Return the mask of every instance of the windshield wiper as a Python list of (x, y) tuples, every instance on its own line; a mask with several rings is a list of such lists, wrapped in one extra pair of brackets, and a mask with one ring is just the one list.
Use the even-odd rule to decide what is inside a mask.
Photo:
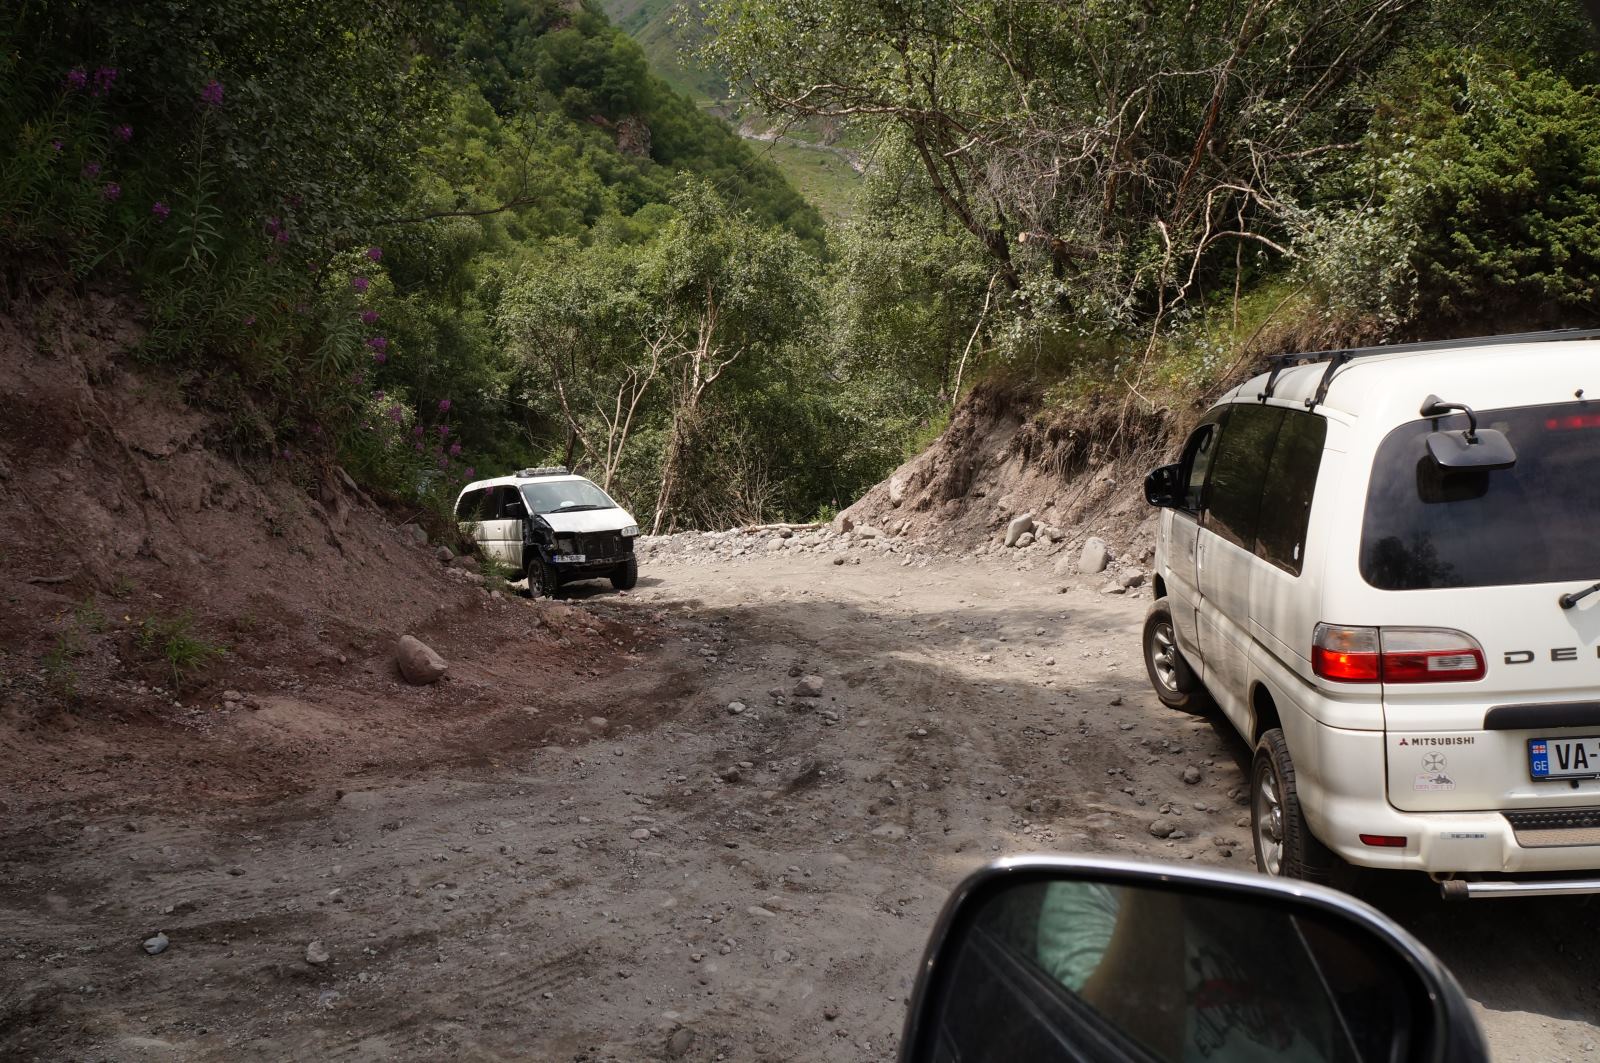
[(588, 511), (611, 508), (596, 504), (579, 504), (570, 506), (562, 507), (549, 511), (553, 513), (568, 513), (582, 511)]
[(1558, 599), (1558, 603), (1562, 609), (1569, 610), (1573, 608), (1586, 597), (1600, 591), (1600, 581), (1592, 585), (1577, 591), (1571, 592), (1561, 595)]

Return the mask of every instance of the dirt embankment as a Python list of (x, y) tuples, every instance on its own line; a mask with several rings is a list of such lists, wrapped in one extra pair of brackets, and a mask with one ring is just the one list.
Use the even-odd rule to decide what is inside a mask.
[[(137, 364), (138, 310), (114, 294), (58, 295), (0, 314), (0, 744), (0, 811), (12, 815), (63, 800), (91, 798), (113, 808), (180, 799), (202, 802), (271, 799), (388, 765), (494, 760), (503, 741), (539, 743), (561, 729), (547, 718), (530, 725), (524, 708), (549, 704), (552, 690), (617, 667), (647, 639), (639, 629), (597, 622), (578, 608), (489, 595), (468, 571), (446, 569), (404, 515), (380, 510), (334, 465), (299, 456), (236, 460), (227, 454), (228, 418), (185, 403), (173, 376)], [(394, 641), (406, 632), (423, 638), (452, 663), (438, 685), (413, 688), (399, 681), (393, 662)], [(508, 646), (518, 649), (518, 667), (501, 664)]]
[[(1108, 542), (1115, 556), (1140, 557), (1153, 543), (1154, 516), (1142, 497), (1143, 476), (1172, 450), (1186, 422), (1168, 410), (1148, 412), (1105, 403), (1065, 412), (1044, 408), (1036, 392), (1012, 384), (980, 384), (955, 408), (949, 426), (931, 446), (907, 462), (841, 514), (849, 523), (871, 525), (891, 533), (960, 550), (994, 547), (1013, 518), (1030, 513), (1037, 523), (1067, 530), (1069, 547), (1092, 536)], [(1049, 549), (1053, 544), (1041, 536), (1037, 546)]]

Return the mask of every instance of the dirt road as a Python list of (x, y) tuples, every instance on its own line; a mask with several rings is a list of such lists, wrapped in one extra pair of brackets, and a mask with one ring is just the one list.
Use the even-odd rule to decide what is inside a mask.
[[(1148, 693), (1136, 645), (1146, 597), (1102, 595), (1102, 579), (1062, 578), (1003, 559), (939, 559), (923, 567), (869, 551), (857, 565), (781, 552), (731, 560), (656, 559), (632, 596), (580, 590), (581, 608), (614, 620), (653, 614), (662, 643), (628, 668), (522, 708), (528, 718), (582, 739), (461, 759), (451, 754), (285, 802), (128, 815), (60, 805), (8, 827), (0, 857), (0, 1057), (26, 1059), (205, 1059), (880, 1060), (892, 1058), (917, 955), (944, 895), (963, 873), (995, 853), (1078, 849), (1249, 868), (1241, 746), (1204, 721), (1167, 712)], [(1600, 955), (1592, 930), (1600, 907), (1586, 900), (1444, 906), (1424, 883), (1384, 880), (1360, 888), (1435, 946), (1479, 1002), (1499, 1060), (1600, 1059)], [(820, 698), (794, 696), (806, 675), (822, 677)], [(170, 945), (148, 956), (140, 943), (160, 930)], [(1158, 817), (1175, 833), (1152, 837)]]

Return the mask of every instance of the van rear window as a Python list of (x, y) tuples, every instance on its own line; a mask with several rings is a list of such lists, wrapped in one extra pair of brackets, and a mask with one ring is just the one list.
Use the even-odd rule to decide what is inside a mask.
[[(1600, 579), (1600, 403), (1578, 402), (1478, 412), (1479, 425), (1504, 432), (1517, 454), (1516, 464), (1506, 469), (1443, 471), (1429, 457), (1425, 439), (1436, 427), (1433, 419), (1416, 420), (1393, 430), (1378, 447), (1367, 498), (1360, 555), (1360, 573), (1370, 585), (1383, 590), (1494, 586)], [(1438, 429), (1460, 430), (1468, 425), (1464, 415), (1436, 419)]]

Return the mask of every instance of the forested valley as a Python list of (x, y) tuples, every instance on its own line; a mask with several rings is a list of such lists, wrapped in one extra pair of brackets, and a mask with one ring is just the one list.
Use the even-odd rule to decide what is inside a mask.
[(868, 164), (851, 216), (828, 224), (754, 144), (651, 72), (643, 50), (589, 1), (464, 0), (448, 5), (271, 0), (246, 6), (26, 0), (0, 24), (0, 251), (6, 300), (55, 285), (116, 285), (136, 294), (146, 319), (140, 358), (170, 370), (189, 403), (223, 415), (226, 449), (302, 469), (336, 462), (377, 495), (445, 510), (465, 480), (532, 464), (567, 463), (607, 486), (651, 528), (705, 527), (830, 516), (939, 433), (963, 394), (1000, 387), (1031, 416), (1070, 427), (1087, 412), (1116, 435), (1176, 421), (1271, 352), (1593, 321), (1600, 246), (1600, 129), (1593, 30), (1576, 2), (1505, 8), (1477, 0), (1247, 0), (1210, 4), (1131, 0), (1102, 3), (704, 0), (677, 17), (694, 21), (681, 62), (724, 78), (744, 108), (779, 126), (844, 128)]

